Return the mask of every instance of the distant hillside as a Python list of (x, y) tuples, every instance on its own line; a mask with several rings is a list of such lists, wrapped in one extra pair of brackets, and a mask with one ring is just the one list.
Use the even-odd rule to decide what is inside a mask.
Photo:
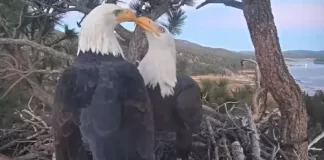
[(185, 57), (189, 62), (188, 70), (191, 75), (201, 74), (217, 73), (224, 74), (231, 74), (241, 68), (240, 59), (245, 58), (250, 58), (254, 56), (239, 53), (220, 48), (214, 48), (202, 46), (195, 43), (189, 42), (190, 41), (176, 39), (176, 47), (178, 52), (178, 56)]
[(316, 51), (304, 50), (290, 50), (282, 52), (284, 53), (284, 57), (295, 58), (324, 58), (324, 50), (320, 51)]
[[(288, 51), (283, 51), (284, 57), (287, 58), (324, 58), (324, 50), (317, 51), (305, 50), (286, 50)], [(248, 55), (252, 55), (255, 53), (252, 51), (239, 51), (241, 52), (236, 52), (239, 53)]]
[[(241, 69), (242, 69), (240, 62), (241, 58), (250, 58), (255, 56), (253, 56), (239, 53), (220, 48), (214, 48), (202, 46), (195, 43), (189, 42), (190, 41), (175, 39), (176, 43), (177, 55), (178, 59), (184, 58), (188, 63), (186, 69), (187, 74), (193, 75), (216, 74), (232, 74)], [(76, 53), (77, 46), (77, 41), (74, 40), (73, 42), (67, 42), (66, 47), (71, 51), (68, 53), (72, 54)], [(125, 54), (127, 54), (127, 50), (128, 46), (123, 41), (119, 41), (122, 48)], [(63, 33), (60, 31), (56, 30), (53, 35), (61, 37)], [(247, 65), (248, 68), (252, 66)]]

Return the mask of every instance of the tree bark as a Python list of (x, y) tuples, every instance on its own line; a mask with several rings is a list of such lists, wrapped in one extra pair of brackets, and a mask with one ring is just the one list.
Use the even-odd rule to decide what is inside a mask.
[(274, 22), (274, 18), (272, 13), (270, 0), (243, 0), (243, 10), (250, 34), (255, 50), (256, 58), (260, 68), (261, 76), (263, 78), (265, 86), (270, 92), (279, 105), (280, 110), (284, 124), (288, 124), (286, 130), (286, 136), (282, 137), (285, 144), (293, 144), (284, 149), (292, 153), (288, 159), (295, 159), (308, 160), (307, 142), (307, 115), (304, 101), (302, 95), (301, 90), (289, 72), (283, 57), (280, 46), (276, 27)]
[(136, 26), (133, 36), (129, 43), (128, 53), (126, 54), (124, 54), (127, 60), (130, 62), (135, 64), (136, 60), (139, 60), (141, 55), (144, 53), (146, 53), (148, 50), (148, 42), (146, 37), (144, 33), (140, 28), (141, 27)]

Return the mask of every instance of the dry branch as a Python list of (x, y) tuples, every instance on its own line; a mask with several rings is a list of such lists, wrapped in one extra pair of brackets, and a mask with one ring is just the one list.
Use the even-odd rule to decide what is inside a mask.
[(241, 64), (243, 67), (245, 61), (246, 62), (250, 62), (254, 64), (255, 66), (255, 90), (252, 96), (252, 104), (251, 108), (253, 115), (253, 120), (259, 122), (263, 117), (267, 109), (267, 103), (266, 105), (267, 99), (267, 95), (268, 91), (267, 90), (262, 83), (262, 79), (259, 67), (257, 62), (251, 59), (241, 59)]
[[(281, 156), (285, 157), (285, 155), (279, 146), (275, 148), (265, 140), (259, 138), (259, 131), (256, 124), (252, 121), (252, 114), (250, 108), (245, 108), (244, 110), (245, 105), (237, 105), (244, 108), (237, 109), (246, 115), (243, 117), (235, 116), (232, 108), (225, 114), (218, 113), (216, 110), (206, 105), (203, 106), (204, 118), (201, 127), (201, 132), (194, 136), (194, 137), (193, 154), (191, 158), (195, 160), (202, 159), (231, 159), (235, 160), (254, 159), (269, 159), (273, 156), (276, 160)], [(168, 144), (168, 146), (172, 146), (172, 143), (170, 141), (166, 141), (163, 139), (171, 139), (164, 136), (159, 135), (160, 139), (159, 143)], [(264, 128), (269, 128), (276, 127), (268, 124), (267, 122), (263, 124), (258, 124), (259, 127)], [(242, 118), (248, 121), (247, 125), (245, 127), (245, 123), (238, 123)], [(233, 121), (236, 122), (236, 125), (232, 124), (228, 126), (228, 123)], [(174, 149), (171, 153), (164, 153), (164, 156), (169, 154), (174, 153)], [(267, 130), (264, 130), (261, 134), (267, 133)], [(161, 144), (158, 148), (163, 148)], [(200, 155), (199, 159), (196, 154)], [(173, 141), (176, 137), (172, 137)], [(202, 145), (195, 145), (197, 144), (204, 144)], [(225, 107), (225, 104), (221, 105)], [(279, 142), (275, 143), (279, 144)]]
[(261, 151), (259, 143), (260, 138), (255, 124), (253, 120), (253, 116), (251, 111), (248, 105), (247, 104), (245, 105), (248, 115), (248, 117), (247, 115), (249, 125), (251, 128), (253, 133), (252, 134), (252, 151), (253, 159), (258, 160), (260, 159), (260, 153)]
[(205, 6), (205, 5), (214, 3), (217, 4), (224, 4), (225, 6), (229, 6), (237, 9), (241, 9), (241, 10), (243, 9), (242, 2), (241, 2), (234, 0), (206, 0), (200, 4), (195, 8), (198, 9), (199, 9)]
[(20, 39), (4, 38), (0, 38), (0, 45), (26, 45), (31, 47), (37, 50), (42, 51), (49, 54), (53, 55), (53, 56), (68, 60), (70, 62), (71, 62), (75, 59), (71, 56), (66, 54), (55, 50), (49, 47), (44, 46), (32, 41), (25, 39)]
[[(213, 109), (208, 106), (203, 106), (204, 110), (209, 115), (204, 115), (204, 120), (201, 125), (201, 129), (199, 133), (193, 135), (193, 141), (191, 159), (198, 160), (207, 158), (209, 154), (211, 159), (225, 159), (242, 160), (246, 157), (253, 155), (260, 158), (269, 159), (272, 155), (276, 158), (283, 153), (279, 148), (275, 148), (266, 140), (258, 138), (258, 132), (256, 126), (252, 120), (251, 113), (248, 107), (247, 112), (242, 110), (249, 122), (249, 126), (244, 127), (237, 123), (238, 126), (232, 124), (228, 125), (229, 122), (233, 121), (238, 122), (241, 118), (233, 115), (232, 109), (225, 114), (218, 113)], [(22, 127), (8, 131), (5, 130), (1, 131), (4, 138), (0, 138), (0, 150), (7, 155), (19, 159), (39, 158), (49, 160), (53, 158), (53, 148), (51, 131), (50, 125), (38, 115), (34, 111), (31, 106), (31, 98), (26, 109), (17, 112), (25, 123)], [(157, 132), (156, 141), (156, 155), (161, 160), (166, 160), (173, 159), (175, 155), (175, 134), (167, 132)], [(11, 150), (15, 150), (15, 148), (19, 148), (18, 152), (14, 153), (10, 152)], [(24, 132), (19, 132), (18, 129), (24, 129), (28, 129)], [(252, 130), (252, 138), (249, 137)], [(216, 118), (218, 117), (223, 117), (220, 119)]]
[(213, 130), (210, 122), (209, 119), (206, 119), (207, 129), (208, 127), (209, 136), (214, 147), (215, 160), (219, 160), (219, 158), (218, 147), (214, 136), (215, 134)]
[(321, 133), (321, 134), (317, 136), (314, 140), (310, 142), (308, 146), (308, 150), (310, 150), (312, 146), (324, 137), (324, 132)]
[(243, 149), (238, 141), (236, 141), (232, 143), (231, 146), (232, 151), (233, 155), (233, 160), (244, 160), (245, 156), (243, 152)]
[[(82, 13), (86, 15), (92, 10), (85, 5), (87, 4), (83, 2), (85, 1), (69, 0), (63, 0), (62, 3), (64, 3), (70, 6), (71, 7), (65, 8), (60, 8), (56, 7), (54, 8), (60, 11), (60, 13), (65, 13), (73, 11), (77, 11)], [(125, 41), (129, 42), (133, 35), (133, 33), (129, 31), (119, 24), (115, 29), (119, 36), (121, 36)], [(109, 1), (109, 3), (115, 3), (118, 1)], [(50, 6), (53, 7), (55, 6)], [(79, 23), (81, 22), (76, 22)], [(35, 1), (37, 0), (33, 0)], [(44, 3), (43, 5), (45, 5)]]
[[(0, 134), (5, 136), (0, 136), (0, 153), (11, 153), (10, 157), (15, 157), (14, 160), (23, 160), (36, 159), (50, 157), (53, 151), (52, 147), (45, 147), (48, 146), (52, 146), (53, 141), (51, 138), (52, 136), (50, 131), (51, 129), (47, 123), (39, 116), (37, 116), (33, 109), (29, 106), (21, 111), (17, 111), (21, 118), (25, 123), (19, 127), (8, 132), (4, 129)], [(24, 133), (20, 129), (25, 129)], [(14, 151), (12, 154), (12, 149)], [(32, 96), (30, 100), (31, 102)]]

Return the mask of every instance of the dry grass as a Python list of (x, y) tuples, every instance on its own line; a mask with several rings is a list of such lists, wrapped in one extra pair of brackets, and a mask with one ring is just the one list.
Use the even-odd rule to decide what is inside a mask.
[(223, 79), (227, 79), (229, 82), (228, 89), (231, 90), (235, 90), (235, 89), (243, 87), (245, 85), (254, 85), (254, 80), (255, 74), (254, 76), (255, 71), (253, 70), (242, 70), (244, 71), (240, 71), (239, 74), (231, 75), (210, 75), (194, 76), (190, 76), (198, 83), (200, 83), (200, 80), (205, 79), (216, 80)]
[[(227, 89), (231, 91), (234, 91), (239, 88), (243, 88), (245, 84), (246, 85), (249, 85), (254, 86), (255, 71), (253, 70), (243, 70), (238, 73), (240, 74), (230, 75), (209, 75), (195, 76), (191, 76), (198, 84), (203, 79), (207, 79), (214, 80), (225, 79), (229, 80), (229, 84)], [(270, 93), (268, 93), (268, 97), (267, 104), (269, 107), (270, 108), (277, 108), (278, 106), (278, 105), (275, 101)]]

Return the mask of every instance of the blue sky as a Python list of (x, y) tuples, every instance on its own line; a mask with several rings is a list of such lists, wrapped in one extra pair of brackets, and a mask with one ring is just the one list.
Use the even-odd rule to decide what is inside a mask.
[[(183, 8), (187, 11), (187, 18), (185, 26), (183, 28), (182, 33), (178, 36), (176, 38), (187, 40), (202, 45), (217, 48), (223, 48), (236, 51), (242, 51), (253, 50), (253, 47), (242, 11), (240, 10), (225, 6), (221, 4), (211, 4), (197, 10), (193, 7), (187, 7)], [(279, 35), (281, 47), (284, 50), (293, 50), (297, 49), (310, 50), (324, 50), (324, 0), (271, 0), (273, 12)], [(71, 12), (65, 17), (63, 21), (73, 27), (77, 28), (76, 21), (80, 19), (81, 14), (75, 12)], [(123, 26), (130, 30), (134, 30), (134, 24), (130, 23), (124, 23)], [(201, 0), (196, 0), (196, 5), (203, 1)], [(125, 6), (125, 4), (120, 4), (121, 6)]]

